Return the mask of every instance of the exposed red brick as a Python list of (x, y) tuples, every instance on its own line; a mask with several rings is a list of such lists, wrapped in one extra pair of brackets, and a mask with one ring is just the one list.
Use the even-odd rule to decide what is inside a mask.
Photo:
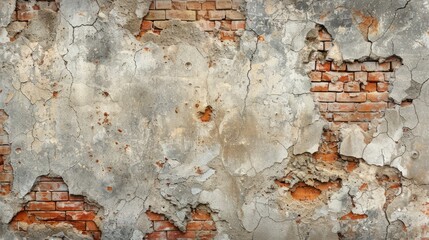
[(10, 146), (5, 145), (1, 145), (3, 146), (0, 146), (0, 155), (9, 155), (11, 153), (11, 149)]
[(321, 102), (334, 102), (336, 97), (335, 93), (327, 92), (314, 92), (313, 95), (316, 101)]
[(175, 10), (185, 10), (187, 9), (187, 5), (186, 1), (173, 1), (172, 4), (172, 9)]
[(328, 111), (335, 112), (351, 112), (356, 110), (356, 107), (354, 103), (328, 103)]
[(172, 1), (170, 0), (155, 0), (155, 8), (158, 9), (171, 9), (172, 7)]
[(359, 82), (348, 82), (344, 84), (344, 92), (359, 92), (360, 90), (360, 86)]
[(326, 163), (331, 163), (337, 161), (338, 159), (339, 158), (337, 153), (323, 153), (317, 152), (313, 154), (313, 158), (319, 161), (328, 162)]
[(160, 240), (167, 239), (167, 233), (165, 232), (154, 232), (147, 234), (144, 239), (151, 240)]
[(152, 21), (148, 21), (144, 20), (143, 22), (142, 20), (141, 29), (143, 31), (151, 30), (152, 28), (153, 23)]
[(372, 72), (368, 73), (368, 81), (371, 82), (383, 82), (385, 80), (385, 76), (383, 72)]
[(28, 211), (28, 213), (30, 216), (34, 216), (37, 221), (58, 221), (65, 220), (65, 212), (61, 211)]
[(245, 20), (245, 18), (244, 14), (238, 11), (234, 10), (227, 10), (226, 13), (226, 19), (229, 20)]
[(192, 219), (195, 220), (201, 220), (199, 221), (210, 220), (211, 218), (211, 214), (209, 212), (202, 210), (198, 210), (198, 209), (194, 211), (191, 214)]
[(148, 210), (147, 212), (146, 210), (146, 214), (149, 219), (149, 220), (154, 221), (158, 221), (165, 220), (165, 217), (163, 215), (152, 212)]
[(29, 202), (25, 208), (25, 209), (30, 211), (45, 210), (55, 210), (55, 202)]
[(52, 200), (51, 193), (52, 192), (36, 192), (36, 200), (39, 201), (50, 201)]
[(61, 202), (56, 202), (56, 209), (59, 210), (67, 211), (78, 210), (84, 210), (84, 203), (81, 201), (63, 201)]
[(146, 20), (162, 20), (166, 19), (166, 12), (163, 10), (149, 10), (147, 15), (143, 18)]
[(317, 71), (313, 71), (308, 74), (308, 75), (311, 81), (313, 82), (317, 82), (321, 81), (322, 77), (322, 73)]
[(309, 201), (317, 199), (321, 193), (322, 192), (318, 189), (308, 185), (304, 183), (297, 183), (298, 186), (290, 192), (292, 197), (296, 200), (303, 201)]
[(377, 102), (386, 101), (387, 103), (389, 96), (388, 92), (380, 92), (382, 93), (376, 92), (369, 92), (367, 95), (368, 100), (372, 102)]
[(342, 82), (337, 82), (333, 83), (329, 83), (329, 91), (332, 92), (342, 92), (344, 89), (344, 83)]
[(358, 104), (358, 106), (357, 110), (360, 112), (377, 112), (384, 111), (387, 107), (387, 103), (385, 102), (371, 102), (369, 103), (364, 103)]
[(216, 8), (216, 4), (213, 0), (213, 2), (206, 1), (208, 2), (203, 2), (202, 5), (202, 10), (215, 10)]
[(325, 92), (329, 91), (329, 83), (327, 82), (316, 82), (312, 83), (311, 91), (314, 92)]
[(231, 26), (231, 30), (235, 31), (240, 30), (244, 30), (246, 25), (246, 21), (232, 21)]
[(55, 201), (64, 201), (69, 200), (69, 196), (68, 192), (52, 192), (52, 200)]
[(377, 90), (377, 83), (372, 82), (368, 82), (370, 83), (366, 83), (368, 84), (363, 86), (365, 87), (363, 87), (366, 92), (376, 92)]
[(13, 174), (11, 173), (1, 173), (0, 171), (0, 182), (12, 182), (13, 178)]
[(339, 102), (365, 102), (367, 97), (367, 94), (365, 93), (337, 93), (336, 96), (336, 100)]
[(97, 231), (99, 230), (96, 224), (94, 223), (96, 222), (91, 221), (87, 221), (86, 224), (86, 230), (93, 231)]
[(169, 240), (186, 239), (196, 239), (196, 233), (193, 231), (184, 232), (178, 231), (168, 231), (167, 234), (167, 239)]
[(376, 118), (378, 118), (382, 116), (382, 114), (378, 113), (363, 113), (359, 112), (357, 113), (335, 113), (334, 116), (334, 121), (343, 122), (355, 122), (370, 121)]
[(90, 211), (67, 211), (66, 214), (66, 219), (69, 220), (94, 220), (95, 216), (96, 216), (94, 212)]
[(201, 10), (202, 8), (202, 4), (198, 1), (188, 1), (187, 4), (187, 9), (190, 10)]
[(231, 9), (232, 7), (232, 1), (230, 0), (216, 0), (216, 9)]
[(331, 66), (331, 70), (336, 71), (346, 71), (347, 67), (347, 65), (346, 64), (342, 64), (338, 66), (338, 65), (333, 62), (332, 62)]
[(326, 72), (322, 73), (322, 81), (328, 81), (335, 82), (339, 81), (344, 82), (353, 81), (354, 77), (355, 76), (351, 73), (343, 72)]
[(196, 13), (195, 11), (187, 10), (166, 10), (166, 19), (175, 19), (187, 21), (195, 21), (196, 19)]
[(331, 65), (331, 63), (329, 62), (324, 62), (324, 63), (317, 61), (316, 64), (316, 70), (319, 71), (330, 71)]
[(377, 85), (377, 91), (380, 92), (384, 92), (388, 91), (389, 85), (388, 83), (384, 82), (378, 82)]
[(224, 19), (226, 14), (225, 11), (221, 11), (211, 10), (213, 11), (208, 11), (208, 15), (210, 20), (220, 20)]

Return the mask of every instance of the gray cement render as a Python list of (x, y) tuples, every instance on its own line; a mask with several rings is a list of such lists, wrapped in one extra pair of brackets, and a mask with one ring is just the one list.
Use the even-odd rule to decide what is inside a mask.
[[(144, 212), (149, 208), (165, 215), (183, 229), (186, 215), (197, 205), (205, 204), (214, 210), (219, 239), (334, 239), (351, 227), (359, 239), (380, 239), (390, 235), (404, 237), (399, 229), (405, 224), (409, 238), (429, 237), (420, 227), (429, 225), (429, 218), (420, 211), (428, 198), (429, 91), (427, 70), (429, 50), (429, 5), (427, 1), (406, 0), (384, 1), (355, 1), (247, 0), (243, 6), (247, 15), (247, 26), (238, 45), (223, 43), (205, 34), (192, 23), (173, 22), (158, 36), (145, 35), (139, 42), (134, 36), (138, 31), (141, 18), (147, 13), (149, 1), (120, 0), (115, 2), (86, 0), (72, 1), (62, 0), (59, 13), (44, 12), (27, 27), (16, 41), (8, 43), (7, 28), (16, 1), (1, 1), (0, 6), (0, 90), (0, 107), (10, 115), (6, 127), (12, 146), (11, 162), (14, 169), (13, 194), (0, 201), (0, 238), (19, 237), (6, 226), (19, 208), (23, 198), (39, 175), (54, 174), (62, 176), (73, 194), (82, 194), (101, 206), (103, 219), (101, 227), (104, 239), (139, 239), (147, 233), (149, 223)], [(341, 131), (344, 137), (340, 152), (345, 156), (362, 157), (368, 164), (363, 163), (352, 173), (339, 172), (309, 163), (308, 154), (317, 151), (324, 125), (311, 96), (309, 80), (306, 74), (311, 67), (304, 62), (311, 50), (305, 36), (320, 23), (332, 34), (336, 46), (328, 56), (338, 62), (365, 58), (382, 59), (395, 55), (402, 58), (404, 65), (397, 70), (390, 97), (398, 103), (406, 99), (413, 99), (413, 105), (389, 110), (368, 144), (355, 129)], [(273, 181), (286, 175), (293, 168), (304, 181), (313, 178), (325, 181), (342, 178), (342, 188), (326, 199), (325, 203), (296, 205), (288, 194), (273, 189)], [(375, 175), (378, 170), (393, 167), (403, 173), (403, 189), (385, 211), (385, 190), (376, 184)], [(369, 218), (357, 224), (337, 220), (351, 210), (357, 214), (365, 213)], [(198, 113), (209, 105), (214, 109), (212, 120), (206, 123), (199, 122)], [(366, 33), (358, 29), (363, 16), (372, 16), (379, 24), (370, 25)], [(56, 233), (40, 229), (31, 233), (31, 237), (42, 239)], [(359, 187), (367, 182), (370, 192), (360, 192)], [(78, 238), (71, 230), (64, 229), (65, 234)], [(403, 127), (411, 129), (406, 134), (402, 132)], [(315, 173), (309, 176), (307, 169), (313, 169)], [(58, 98), (51, 94), (58, 91)]]

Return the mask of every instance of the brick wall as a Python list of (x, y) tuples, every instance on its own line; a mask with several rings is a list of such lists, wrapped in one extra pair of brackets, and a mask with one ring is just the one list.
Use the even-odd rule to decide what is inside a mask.
[(96, 223), (97, 217), (98, 207), (88, 202), (84, 196), (69, 194), (67, 186), (61, 177), (53, 177), (43, 176), (38, 178), (31, 191), (24, 197), (28, 201), (23, 207), (21, 211), (15, 215), (9, 225), (16, 231), (27, 231), (29, 226), (33, 224), (56, 226), (60, 224), (68, 224), (83, 234), (93, 237), (93, 239), (101, 239), (101, 233)]
[(154, 0), (151, 5), (148, 13), (144, 18), (141, 25), (141, 31), (140, 36), (148, 32), (159, 34), (166, 26), (169, 20), (179, 20), (189, 22), (196, 22), (202, 30), (216, 36), (223, 41), (238, 41), (239, 31), (245, 29), (245, 16), (240, 10), (240, 6), (243, 2), (243, 0)]
[[(389, 100), (389, 80), (395, 69), (401, 65), (401, 60), (395, 57), (391, 57), (382, 63), (375, 61), (355, 61), (351, 63), (345, 63), (339, 66), (331, 61), (315, 61), (313, 69), (309, 75), (311, 82), (311, 91), (317, 104), (322, 117), (324, 117), (329, 123), (328, 127), (324, 131), (321, 145), (318, 152), (314, 153), (314, 159), (329, 162), (334, 162), (339, 159), (338, 148), (340, 138), (339, 129), (342, 123), (357, 124), (366, 132), (369, 127), (369, 122), (374, 119), (383, 117), (385, 110), (394, 105)], [(319, 29), (319, 41), (318, 54), (323, 57), (332, 46), (332, 39), (325, 29)]]
[(182, 232), (163, 215), (148, 211), (146, 213), (148, 217), (152, 222), (152, 233), (147, 234), (143, 239), (152, 240), (164, 240), (189, 239), (210, 240), (215, 238), (216, 232), (216, 227), (214, 222), (212, 219), (210, 211), (202, 208), (198, 208), (192, 211), (190, 219), (186, 226), (186, 231)]
[(11, 151), (11, 147), (9, 142), (8, 135), (3, 126), (8, 117), (4, 110), (0, 109), (0, 198), (9, 194), (10, 194), (13, 177), (13, 170), (10, 164), (8, 157)]

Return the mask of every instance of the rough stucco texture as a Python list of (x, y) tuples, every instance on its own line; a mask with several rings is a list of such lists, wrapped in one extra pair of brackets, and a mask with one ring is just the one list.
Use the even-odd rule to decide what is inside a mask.
[(210, 0), (200, 1), (158, 0), (2, 0), (0, 8), (0, 239), (368, 239), (429, 239), (429, 82), (429, 2), (425, 0), (360, 1), (254, 0)]

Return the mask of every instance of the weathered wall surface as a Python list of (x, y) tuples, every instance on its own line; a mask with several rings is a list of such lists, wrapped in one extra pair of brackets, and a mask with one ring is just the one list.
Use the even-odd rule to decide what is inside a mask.
[(378, 1), (234, 0), (187, 1), (183, 0), (57, 0), (5, 0), (0, 2), (0, 165), (0, 239), (64, 237), (75, 239), (384, 239), (429, 239), (429, 131), (429, 34), (429, 2), (413, 0)]

